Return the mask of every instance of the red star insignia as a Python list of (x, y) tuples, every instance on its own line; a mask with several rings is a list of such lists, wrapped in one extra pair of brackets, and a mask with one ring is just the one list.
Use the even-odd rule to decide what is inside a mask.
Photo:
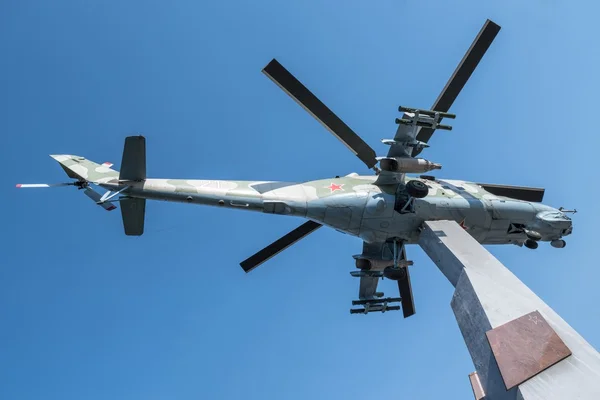
[(324, 188), (326, 188), (330, 189), (331, 193), (335, 192), (337, 190), (344, 190), (342, 187), (345, 185), (343, 184), (338, 184), (332, 183), (328, 186)]
[(468, 230), (469, 229), (465, 224), (465, 219), (464, 219), (459, 223), (459, 227), (460, 225), (464, 230)]

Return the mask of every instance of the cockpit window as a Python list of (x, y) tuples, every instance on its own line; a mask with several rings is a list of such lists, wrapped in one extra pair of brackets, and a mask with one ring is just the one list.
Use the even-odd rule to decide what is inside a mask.
[(570, 218), (565, 214), (561, 212), (557, 211), (550, 211), (542, 213), (541, 212), (540, 218), (544, 219), (545, 220), (570, 220)]

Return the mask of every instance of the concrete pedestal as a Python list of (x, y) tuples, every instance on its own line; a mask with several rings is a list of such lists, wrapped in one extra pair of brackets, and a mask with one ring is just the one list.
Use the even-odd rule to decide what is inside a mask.
[(600, 354), (555, 312), (482, 246), (454, 221), (432, 221), (425, 224), (419, 244), (456, 289), (452, 298), (451, 305), (476, 370), (470, 377), (476, 399), (494, 400), (499, 399), (549, 400), (554, 399), (600, 399)]

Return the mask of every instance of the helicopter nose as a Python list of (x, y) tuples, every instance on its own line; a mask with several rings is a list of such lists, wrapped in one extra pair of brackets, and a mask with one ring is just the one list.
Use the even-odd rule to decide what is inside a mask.
[(550, 210), (544, 211), (538, 213), (536, 217), (540, 224), (540, 228), (543, 230), (542, 226), (546, 226), (546, 229), (550, 229), (555, 235), (564, 236), (569, 235), (572, 231), (572, 220), (566, 215), (558, 210)]

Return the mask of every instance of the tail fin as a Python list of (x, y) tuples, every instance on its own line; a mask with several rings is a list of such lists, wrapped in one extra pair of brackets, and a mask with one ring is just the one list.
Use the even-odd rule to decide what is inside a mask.
[[(132, 181), (138, 182), (146, 179), (146, 145), (144, 135), (126, 137), (123, 151), (120, 174), (118, 178), (121, 182)], [(146, 200), (139, 198), (129, 198), (121, 200), (121, 212), (125, 234), (129, 236), (139, 236), (143, 234), (144, 230), (145, 210)]]
[(101, 165), (86, 159), (84, 157), (73, 155), (52, 155), (50, 156), (58, 162), (70, 178), (96, 183), (104, 183), (119, 178), (119, 172), (110, 168), (113, 164), (105, 163)]
[(120, 201), (123, 225), (125, 234), (129, 236), (139, 236), (143, 234), (144, 230), (145, 210), (146, 200), (139, 198), (128, 198)]
[(124, 181), (142, 181), (146, 179), (146, 145), (144, 136), (138, 135), (140, 136), (132, 136), (126, 137), (123, 152), (119, 180)]
[[(126, 184), (131, 181), (138, 182), (146, 179), (146, 153), (145, 138), (141, 136), (131, 136), (126, 138), (123, 153), (120, 172), (112, 169), (110, 163), (98, 164), (80, 156), (72, 155), (51, 155), (61, 166), (69, 177), (79, 181), (71, 184), (85, 189), (84, 193), (98, 205), (109, 211), (117, 208), (110, 199), (125, 190), (125, 188), (113, 193), (109, 191), (102, 195), (89, 187), (88, 183), (100, 184), (111, 182)], [(123, 223), (125, 234), (131, 236), (138, 236), (143, 234), (144, 230), (145, 209), (146, 199), (126, 197), (117, 199), (120, 203)]]

